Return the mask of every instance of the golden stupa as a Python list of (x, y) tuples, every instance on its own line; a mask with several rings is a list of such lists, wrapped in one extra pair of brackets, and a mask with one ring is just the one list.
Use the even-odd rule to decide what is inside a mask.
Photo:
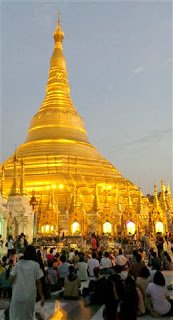
[(66, 65), (62, 44), (64, 36), (59, 20), (54, 36), (55, 43), (53, 54), (50, 61), (50, 68), (45, 97), (38, 112), (33, 116), (25, 142), (16, 148), (15, 153), (3, 163), (2, 170), (1, 192), (7, 197), (26, 193), (34, 208), (37, 212), (37, 233), (58, 233), (63, 231), (67, 234), (84, 234), (94, 231), (100, 233), (107, 231), (113, 234), (124, 232), (128, 220), (135, 222), (137, 228), (147, 227), (148, 223), (148, 199), (143, 196), (139, 188), (123, 177), (120, 173), (109, 161), (105, 159), (89, 141), (84, 122), (76, 110), (71, 98)]

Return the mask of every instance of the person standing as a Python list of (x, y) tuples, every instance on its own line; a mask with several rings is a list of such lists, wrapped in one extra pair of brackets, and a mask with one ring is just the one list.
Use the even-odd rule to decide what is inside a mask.
[(156, 236), (156, 244), (158, 252), (158, 256), (161, 260), (161, 254), (163, 251), (164, 242), (164, 238), (162, 237), (162, 233), (160, 232), (158, 232)]
[(97, 242), (95, 234), (93, 234), (91, 240), (91, 246), (93, 251), (96, 251), (97, 249)]
[(9, 314), (10, 316), (10, 320), (22, 320), (26, 319), (29, 320), (33, 320), (35, 301), (36, 299), (37, 289), (40, 296), (42, 307), (44, 304), (44, 297), (42, 292), (41, 279), (43, 277), (43, 273), (39, 265), (36, 261), (37, 260), (35, 248), (31, 245), (26, 247), (24, 254), (24, 258), (18, 261), (14, 268), (12, 270), (10, 276), (10, 281), (12, 285), (12, 298), (10, 304)]
[(3, 255), (3, 248), (4, 240), (2, 239), (2, 235), (0, 235), (0, 259)]
[(8, 256), (12, 253), (11, 252), (14, 247), (14, 241), (12, 235), (10, 235), (8, 239), (7, 245), (8, 253), (7, 251), (8, 257), (10, 257)]
[(19, 248), (19, 253), (24, 253), (25, 249), (28, 244), (26, 239), (26, 235), (25, 237), (24, 233), (21, 233), (18, 240)]

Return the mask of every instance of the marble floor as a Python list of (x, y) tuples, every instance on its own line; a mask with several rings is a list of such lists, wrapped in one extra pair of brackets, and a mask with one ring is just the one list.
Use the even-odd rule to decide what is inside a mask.
[[(103, 305), (102, 307), (96, 306), (85, 306), (82, 298), (78, 301), (68, 301), (61, 299), (57, 299), (55, 298), (54, 302), (53, 300), (46, 302), (44, 309), (45, 311), (45, 320), (101, 320), (103, 319), (102, 315), (103, 309)], [(166, 279), (166, 284), (168, 284), (173, 283), (173, 272), (169, 271), (163, 271), (164, 275)], [(138, 320), (150, 320), (157, 319), (147, 315), (146, 316), (138, 317)], [(173, 299), (173, 291), (169, 291), (170, 294)], [(83, 283), (82, 285), (83, 287), (88, 285), (87, 283)], [(168, 318), (163, 318), (166, 320), (171, 319), (170, 317)]]
[[(53, 303), (51, 302), (47, 302), (45, 306), (45, 320), (101, 320), (103, 319), (102, 315), (103, 311), (103, 305), (102, 307), (94, 306), (90, 307), (92, 306), (85, 307), (83, 301), (82, 300), (78, 301), (67, 301), (69, 302), (60, 301), (59, 305), (57, 307), (56, 304), (57, 302)], [(157, 319), (148, 315), (140, 317), (138, 317), (138, 320), (151, 320)], [(163, 318), (166, 320), (170, 320), (172, 318), (168, 317)], [(162, 318), (156, 318), (159, 319), (164, 319)]]
[[(102, 315), (103, 309), (103, 305), (102, 307), (98, 306), (88, 306), (86, 307), (82, 298), (80, 300), (76, 301), (67, 301), (62, 299), (56, 298), (56, 294), (48, 301), (46, 301), (44, 308), (44, 316), (45, 316), (44, 320), (101, 320), (103, 319)], [(166, 283), (168, 284), (173, 283), (173, 272), (169, 271), (164, 271), (164, 275), (166, 279)], [(138, 320), (152, 320), (157, 319), (147, 315), (146, 316), (138, 317)], [(4, 311), (0, 309), (0, 320), (4, 320)], [(41, 310), (40, 309), (39, 303), (36, 303), (35, 310), (36, 312)], [(173, 291), (169, 291), (170, 294), (173, 299)], [(88, 283), (83, 283), (82, 286), (87, 286)], [(173, 319), (169, 318), (163, 318), (166, 320), (173, 320)], [(34, 320), (38, 319), (35, 316)], [(28, 319), (24, 319), (22, 320), (26, 320)]]

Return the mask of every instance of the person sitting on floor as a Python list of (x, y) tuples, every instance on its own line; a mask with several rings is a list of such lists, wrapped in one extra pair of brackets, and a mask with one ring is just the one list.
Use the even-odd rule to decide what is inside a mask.
[(151, 253), (151, 261), (150, 259), (151, 263), (151, 268), (154, 270), (162, 270), (162, 265), (160, 257), (158, 257), (156, 252), (154, 251), (152, 252)]
[(118, 305), (123, 298), (125, 292), (125, 288), (124, 281), (121, 279), (120, 274), (121, 266), (118, 265), (114, 267), (114, 274), (110, 275), (107, 280), (107, 293), (106, 298), (105, 307), (103, 311), (103, 316), (104, 320), (115, 320), (116, 318), (117, 311)]
[(173, 300), (170, 299), (169, 296), (168, 292), (165, 285), (165, 279), (163, 275), (160, 271), (156, 271), (155, 275), (154, 273), (153, 283), (149, 283), (148, 288), (147, 286), (146, 294), (150, 297), (153, 308), (153, 309), (156, 313), (158, 317), (161, 316), (173, 316)]
[(163, 264), (163, 270), (173, 270), (173, 264), (170, 256), (167, 251), (164, 251), (161, 256)]
[(136, 279), (136, 285), (140, 287), (141, 288), (143, 292), (145, 292), (147, 287), (149, 283), (150, 277), (150, 273), (149, 269), (145, 266), (140, 270), (139, 276)]
[[(147, 267), (143, 267), (141, 270), (139, 275), (136, 279), (136, 286), (138, 290), (138, 294), (139, 296), (141, 291), (143, 301), (144, 303), (146, 313), (151, 313), (151, 304), (148, 297), (146, 295), (146, 290), (148, 285), (150, 281), (150, 272), (148, 268)], [(140, 310), (138, 314), (140, 315)], [(139, 291), (140, 289), (140, 293)], [(156, 270), (155, 271), (156, 273)]]
[(118, 265), (122, 267), (123, 268), (125, 268), (127, 263), (127, 259), (126, 258), (123, 254), (123, 252), (121, 248), (120, 247), (118, 254), (115, 259), (116, 265)]
[(136, 256), (136, 261), (131, 264), (129, 270), (130, 272), (135, 278), (139, 276), (141, 269), (145, 266), (145, 262), (143, 261), (142, 260), (141, 254), (137, 253)]
[(57, 280), (58, 282), (57, 272), (53, 267), (53, 260), (49, 260), (48, 263), (47, 275), (48, 277), (51, 289), (51, 292), (53, 292), (57, 290)]
[(64, 279), (68, 276), (69, 272), (69, 269), (70, 263), (66, 262), (66, 258), (65, 254), (62, 254), (60, 257), (61, 265), (58, 266), (60, 285), (61, 286), (63, 287), (64, 285)]
[(105, 303), (106, 302), (108, 289), (107, 284), (107, 279), (103, 276), (100, 273), (100, 268), (96, 267), (93, 270), (94, 274), (94, 278), (91, 280), (90, 280), (88, 288), (83, 288), (83, 296), (85, 301), (85, 305), (96, 304), (101, 305)]
[(101, 259), (100, 264), (101, 267), (103, 269), (101, 270), (102, 274), (108, 275), (113, 273), (112, 264), (112, 262), (110, 258), (109, 257), (109, 253), (107, 252), (105, 252), (104, 257)]
[(65, 278), (64, 283), (64, 297), (65, 299), (69, 299), (74, 300), (79, 299), (80, 295), (79, 288), (81, 287), (81, 283), (80, 280), (75, 271), (75, 269), (73, 265), (70, 265), (69, 268), (69, 275)]
[(94, 277), (94, 268), (96, 267), (100, 267), (99, 261), (97, 260), (97, 256), (95, 252), (93, 252), (92, 255), (92, 257), (88, 259), (88, 272), (90, 277)]
[(130, 275), (128, 275), (128, 276), (125, 280), (125, 293), (121, 302), (120, 305), (119, 319), (122, 320), (136, 320), (137, 318), (138, 310), (139, 298), (138, 293), (136, 289), (136, 285), (134, 277)]
[(87, 281), (88, 279), (88, 264), (84, 261), (84, 257), (82, 256), (81, 256), (78, 263), (76, 265), (77, 274), (78, 274), (80, 280), (83, 281)]

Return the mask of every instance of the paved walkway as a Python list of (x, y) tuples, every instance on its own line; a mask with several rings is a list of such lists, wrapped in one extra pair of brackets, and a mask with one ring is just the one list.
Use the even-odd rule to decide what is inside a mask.
[[(85, 307), (82, 299), (79, 301), (69, 301), (67, 302), (61, 301), (59, 307), (57, 307), (56, 303), (51, 302), (47, 302), (45, 306), (46, 315), (46, 319), (53, 320), (101, 320), (103, 319), (102, 315), (103, 311), (103, 306), (101, 307), (95, 306)], [(138, 320), (152, 320), (157, 319), (147, 315), (146, 316), (138, 317)], [(171, 318), (170, 317), (164, 318), (156, 318), (159, 319), (170, 320)], [(63, 316), (62, 309), (64, 313), (64, 319)]]
[[(63, 320), (67, 319), (68, 320), (101, 320), (103, 319), (102, 315), (103, 309), (103, 305), (102, 307), (96, 306), (89, 306), (85, 307), (84, 303), (82, 298), (78, 301), (67, 301), (62, 299), (60, 300), (50, 301), (45, 303), (46, 318), (50, 320), (59, 320), (59, 319)], [(166, 279), (166, 284), (168, 284), (173, 283), (173, 272), (171, 271), (163, 271), (164, 275)], [(140, 317), (138, 317), (138, 320), (154, 320), (154, 318), (148, 315)], [(66, 318), (61, 318), (60, 316), (63, 310), (64, 313), (65, 311)], [(172, 298), (173, 298), (173, 291), (169, 291)], [(83, 287), (87, 285), (87, 283), (83, 283)], [(170, 319), (170, 317), (166, 317), (168, 318), (164, 318), (166, 320)], [(163, 320), (163, 318), (160, 318), (161, 319)]]
[[(102, 314), (103, 310), (103, 305), (102, 307), (98, 306), (88, 306), (86, 307), (82, 298), (80, 300), (76, 301), (68, 301), (61, 299), (52, 299), (48, 301), (47, 300), (44, 307), (45, 313), (45, 319), (43, 320), (103, 320)], [(164, 275), (166, 279), (166, 284), (168, 284), (173, 283), (173, 272), (171, 271), (163, 271)], [(154, 320), (154, 318), (148, 315), (146, 316), (138, 317), (138, 320)], [(0, 311), (0, 320), (4, 320), (4, 318), (3, 311)], [(172, 298), (173, 298), (173, 291), (169, 291)], [(36, 306), (36, 310), (39, 308), (39, 304), (37, 302)], [(87, 281), (86, 283), (82, 283), (82, 286), (87, 286)], [(173, 320), (170, 318), (164, 318), (166, 320)], [(65, 315), (63, 318), (63, 314)], [(22, 320), (26, 320), (28, 319), (24, 319)], [(163, 318), (160, 318), (161, 319), (163, 320)]]

